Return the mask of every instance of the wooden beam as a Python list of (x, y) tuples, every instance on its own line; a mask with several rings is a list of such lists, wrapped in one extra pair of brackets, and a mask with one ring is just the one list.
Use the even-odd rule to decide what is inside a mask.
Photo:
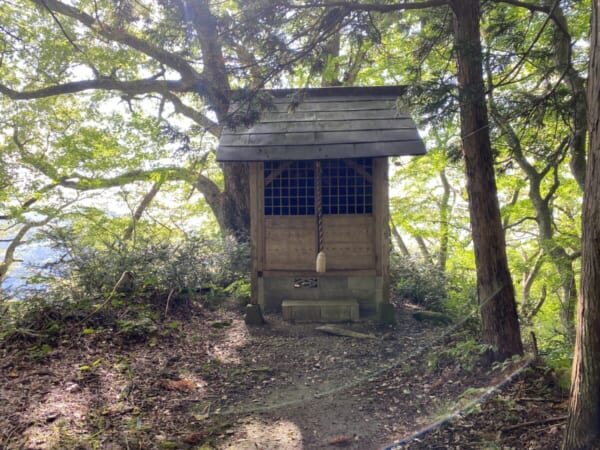
[(285, 161), (287, 162), (282, 162), (279, 166), (279, 167), (269, 174), (269, 176), (264, 179), (264, 186), (268, 186), (269, 185), (286, 170), (293, 164), (293, 161)]
[(364, 179), (368, 181), (372, 186), (373, 182), (373, 178), (372, 174), (370, 174), (361, 166), (354, 161), (350, 159), (346, 159), (342, 161), (345, 162), (343, 163), (350, 167), (358, 173), (363, 176)]

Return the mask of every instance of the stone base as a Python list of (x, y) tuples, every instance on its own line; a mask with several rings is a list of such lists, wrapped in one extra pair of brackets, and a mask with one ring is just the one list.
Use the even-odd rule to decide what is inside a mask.
[(377, 322), (381, 324), (396, 324), (396, 315), (395, 309), (393, 305), (389, 303), (381, 303), (377, 305)]
[(350, 322), (359, 320), (359, 306), (357, 300), (283, 300), (282, 305), (282, 313), (284, 320), (295, 322)]
[(265, 323), (260, 305), (256, 304), (247, 304), (245, 312), (245, 323), (249, 325), (261, 325)]

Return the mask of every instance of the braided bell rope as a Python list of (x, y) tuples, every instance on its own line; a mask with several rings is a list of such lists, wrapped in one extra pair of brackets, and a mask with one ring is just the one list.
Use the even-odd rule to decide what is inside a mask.
[(315, 176), (316, 184), (315, 188), (317, 220), (317, 224), (318, 246), (317, 252), (323, 251), (323, 244), (324, 236), (323, 238), (322, 198), (321, 189), (322, 185), (321, 174), (321, 161), (317, 160), (315, 166)]

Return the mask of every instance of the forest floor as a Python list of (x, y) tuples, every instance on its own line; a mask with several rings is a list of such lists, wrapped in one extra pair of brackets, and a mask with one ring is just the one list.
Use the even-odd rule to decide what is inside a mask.
[[(49, 346), (37, 345), (26, 348), (0, 347), (0, 449), (76, 449), (83, 448), (126, 449), (357, 449), (407, 448), (414, 449), (559, 449), (567, 403), (567, 393), (560, 390), (551, 371), (533, 364), (511, 377), (526, 361), (517, 361), (492, 369), (485, 367), (471, 351), (478, 350), (457, 342), (458, 329), (431, 326), (414, 320), (411, 305), (397, 304), (398, 324), (380, 327), (370, 322), (340, 325), (345, 329), (367, 334), (372, 338), (355, 338), (330, 335), (317, 330), (318, 324), (288, 324), (277, 315), (268, 315), (266, 326), (246, 327), (241, 312), (232, 307), (213, 310), (194, 304), (172, 310), (168, 321), (161, 322), (153, 334), (135, 342), (107, 329), (81, 330)], [(462, 409), (460, 416), (403, 445), (395, 444)], [(506, 386), (491, 396), (488, 389), (504, 381)]]

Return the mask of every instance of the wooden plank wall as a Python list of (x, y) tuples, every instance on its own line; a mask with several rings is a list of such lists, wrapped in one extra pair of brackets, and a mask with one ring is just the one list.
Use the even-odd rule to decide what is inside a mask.
[(264, 222), (265, 270), (315, 270), (316, 246), (316, 221), (314, 216), (264, 216)]
[(327, 215), (323, 217), (324, 247), (327, 259), (327, 270), (374, 269), (376, 260), (373, 217), (369, 215)]
[[(374, 210), (372, 215), (327, 215), (323, 217), (324, 246), (327, 257), (327, 271), (339, 271), (374, 270), (379, 277), (389, 272), (388, 264), (389, 252), (387, 166), (387, 158), (377, 158), (375, 161), (373, 178), (374, 184), (373, 194)], [(251, 205), (253, 265), (253, 287), (258, 273), (264, 271), (289, 271), (314, 272), (318, 241), (315, 216), (264, 216), (262, 163), (253, 163), (251, 167)]]

